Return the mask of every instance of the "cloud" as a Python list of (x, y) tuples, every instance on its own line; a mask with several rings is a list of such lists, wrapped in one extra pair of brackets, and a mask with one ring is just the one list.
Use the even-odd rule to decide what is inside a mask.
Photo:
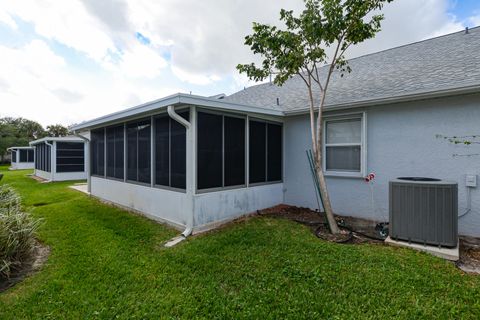
[(220, 76), (215, 75), (211, 75), (199, 74), (191, 73), (180, 68), (175, 66), (172, 66), (172, 70), (173, 74), (181, 80), (181, 81), (197, 85), (207, 85), (213, 83), (213, 82), (221, 80)]
[[(237, 73), (234, 66), (258, 60), (244, 44), (244, 37), (251, 32), (253, 21), (278, 25), (279, 10), (283, 8), (299, 11), (303, 8), (303, 0), (181, 0), (102, 0), (71, 0), (67, 1), (47, 0), (23, 0), (19, 1), (3, 1), (0, 10), (0, 29), (15, 36), (14, 46), (4, 38), (0, 39), (0, 60), (2, 64), (0, 87), (1, 115), (22, 116), (34, 119), (44, 124), (78, 122), (176, 92), (190, 92), (209, 95), (221, 92), (230, 93), (253, 84), (244, 76)], [(448, 13), (452, 4), (447, 0), (398, 0), (385, 6), (383, 28), (376, 38), (352, 48), (348, 57), (354, 57), (462, 29), (465, 25), (480, 24), (478, 11), (464, 21)]]
[(84, 99), (84, 95), (80, 93), (72, 91), (68, 89), (64, 88), (57, 88), (59, 89), (54, 89), (50, 91), (62, 101), (66, 103), (76, 103), (81, 101)]
[(0, 8), (0, 24), (2, 23), (6, 25), (12, 29), (17, 30), (18, 28), (18, 27), (16, 23), (8, 13), (4, 11)]

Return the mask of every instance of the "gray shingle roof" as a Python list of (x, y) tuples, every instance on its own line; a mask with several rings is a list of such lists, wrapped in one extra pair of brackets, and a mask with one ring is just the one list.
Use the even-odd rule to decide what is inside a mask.
[[(421, 93), (433, 92), (480, 85), (480, 27), (470, 29), (468, 33), (463, 31), (398, 47), (352, 59), (348, 62), (353, 71), (341, 78), (337, 71), (333, 76), (326, 100), (326, 107), (333, 107), (337, 105), (346, 105), (364, 101), (383, 100)], [(288, 112), (307, 108), (308, 104), (305, 83), (297, 76), (289, 80), (281, 87), (268, 83), (253, 86), (226, 97), (225, 101), (261, 107), (265, 107)], [(322, 67), (322, 73), (326, 74), (326, 67)], [(279, 97), (279, 105), (276, 104)]]

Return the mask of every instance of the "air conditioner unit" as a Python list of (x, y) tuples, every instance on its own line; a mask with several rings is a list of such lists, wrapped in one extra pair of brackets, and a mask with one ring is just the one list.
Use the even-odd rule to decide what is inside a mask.
[(389, 188), (389, 215), (390, 221), (389, 226), (390, 237), (395, 240), (401, 240), (428, 245), (434, 245), (444, 247), (456, 247), (458, 240), (458, 184), (454, 182), (444, 181), (439, 179), (415, 177), (405, 177), (390, 181)]

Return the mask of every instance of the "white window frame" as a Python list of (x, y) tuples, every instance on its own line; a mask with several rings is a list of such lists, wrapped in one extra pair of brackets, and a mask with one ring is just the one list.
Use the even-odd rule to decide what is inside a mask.
[[(366, 112), (343, 114), (339, 114), (331, 116), (324, 116), (323, 124), (322, 147), (323, 154), (322, 161), (322, 165), (325, 176), (351, 177), (358, 178), (362, 178), (366, 176), (367, 161), (367, 145), (366, 141), (367, 135), (367, 117)], [(360, 171), (351, 172), (347, 171), (326, 170), (326, 159), (327, 147), (331, 147), (333, 146), (360, 146), (361, 150), (360, 159)], [(327, 144), (326, 137), (327, 123), (329, 122), (343, 120), (354, 120), (359, 118), (361, 122), (361, 143), (343, 143)]]

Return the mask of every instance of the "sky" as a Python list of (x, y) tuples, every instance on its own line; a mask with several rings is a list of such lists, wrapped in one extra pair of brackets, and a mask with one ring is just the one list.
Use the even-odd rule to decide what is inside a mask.
[[(67, 126), (179, 92), (209, 96), (221, 93), (230, 94), (254, 84), (234, 69), (237, 64), (258, 61), (244, 44), (244, 37), (250, 33), (253, 21), (278, 25), (279, 10), (283, 8), (299, 12), (303, 6), (303, 0), (103, 0), (0, 0), (0, 116), (23, 117), (40, 122), (43, 126), (60, 123)], [(445, 34), (480, 25), (480, 0), (396, 0), (384, 8), (385, 19), (381, 31), (375, 38), (350, 49), (349, 58)]]

